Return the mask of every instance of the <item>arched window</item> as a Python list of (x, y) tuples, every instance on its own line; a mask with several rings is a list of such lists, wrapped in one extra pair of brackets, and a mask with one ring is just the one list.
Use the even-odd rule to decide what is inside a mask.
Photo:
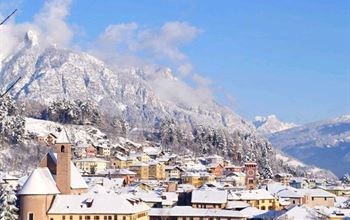
[(61, 152), (65, 152), (65, 146), (63, 144), (61, 147)]

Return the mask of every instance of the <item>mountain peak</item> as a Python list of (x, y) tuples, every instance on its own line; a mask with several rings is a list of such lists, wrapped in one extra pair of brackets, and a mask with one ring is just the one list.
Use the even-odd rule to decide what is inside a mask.
[(277, 132), (295, 127), (296, 127), (296, 124), (283, 122), (278, 119), (276, 115), (272, 114), (273, 115), (263, 116), (256, 116), (254, 122), (253, 122), (257, 130), (260, 134), (265, 135), (272, 134)]
[(31, 30), (28, 30), (24, 38), (24, 41), (26, 45), (30, 46), (34, 46), (38, 45), (39, 41), (38, 40), (38, 35), (35, 31)]

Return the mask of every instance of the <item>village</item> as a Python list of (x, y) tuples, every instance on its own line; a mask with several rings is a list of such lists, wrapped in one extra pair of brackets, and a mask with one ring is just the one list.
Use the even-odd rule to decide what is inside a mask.
[(101, 145), (97, 146), (93, 144), (82, 147), (73, 146), (65, 132), (61, 132), (57, 135), (51, 133), (34, 137), (37, 142), (45, 143), (48, 147), (48, 152), (44, 158), (38, 162), (38, 167), (27, 176), (14, 176), (9, 173), (0, 177), (1, 187), (13, 189), (19, 199), (20, 219), (25, 220), (47, 219), (52, 220), (136, 220), (149, 219), (153, 220), (168, 219), (188, 220), (213, 219), (219, 220), (242, 219), (340, 219), (350, 216), (350, 186), (337, 181), (330, 181), (311, 177), (295, 177), (287, 173), (276, 173), (273, 179), (262, 179), (259, 175), (257, 161), (248, 161), (240, 166), (218, 155), (213, 155), (206, 157), (196, 157), (192, 155), (184, 155), (180, 156), (155, 146), (141, 146), (133, 141), (125, 144), (130, 147)]

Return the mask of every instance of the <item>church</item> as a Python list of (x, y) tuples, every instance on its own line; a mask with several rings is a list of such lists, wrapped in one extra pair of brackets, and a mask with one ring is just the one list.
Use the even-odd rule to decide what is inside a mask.
[(20, 219), (23, 220), (144, 220), (149, 219), (148, 215), (149, 207), (143, 202), (128, 195), (123, 195), (114, 193), (102, 194), (92, 194), (88, 193), (88, 186), (71, 160), (72, 151), (71, 153), (72, 146), (65, 132), (62, 131), (55, 144), (55, 151), (49, 151), (41, 161), (39, 167), (32, 172), (19, 192), (20, 208)]

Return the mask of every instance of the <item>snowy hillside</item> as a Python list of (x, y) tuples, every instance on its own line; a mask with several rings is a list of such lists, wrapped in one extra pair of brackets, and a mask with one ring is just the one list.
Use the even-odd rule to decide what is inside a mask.
[(262, 135), (267, 135), (271, 134), (285, 130), (298, 126), (296, 124), (292, 123), (288, 123), (280, 121), (275, 115), (270, 115), (266, 117), (262, 116), (256, 116), (255, 119), (254, 124), (257, 129), (258, 133)]
[(350, 115), (345, 115), (334, 119), (332, 119), (311, 123), (273, 134), (269, 138), (273, 145), (274, 146), (308, 164), (313, 164), (322, 168), (328, 169), (340, 176), (347, 172), (350, 172)]

